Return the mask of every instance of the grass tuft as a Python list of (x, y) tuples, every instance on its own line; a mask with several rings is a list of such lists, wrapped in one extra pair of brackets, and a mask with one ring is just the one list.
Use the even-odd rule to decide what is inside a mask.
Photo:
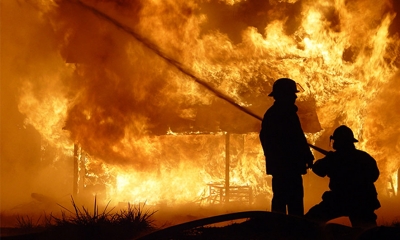
[(94, 199), (93, 212), (84, 206), (79, 208), (71, 195), (71, 203), (73, 207), (72, 211), (63, 206), (59, 205), (62, 209), (60, 217), (55, 217), (52, 213), (44, 218), (42, 226), (39, 222), (41, 217), (35, 222), (32, 217), (27, 216), (25, 217), (17, 216), (18, 227), (21, 229), (27, 229), (29, 230), (43, 228), (42, 239), (100, 239), (131, 239), (145, 233), (155, 230), (151, 217), (156, 211), (145, 210), (145, 203), (141, 205), (135, 206), (128, 203), (127, 209), (123, 209), (118, 212), (113, 212), (114, 208), (108, 210), (110, 202), (109, 201), (103, 210), (99, 210), (96, 196)]
[(30, 230), (35, 229), (41, 227), (40, 222), (41, 216), (38, 218), (36, 222), (34, 222), (33, 217), (26, 216), (26, 217), (18, 215), (17, 214), (16, 219), (18, 228), (22, 229), (23, 230)]
[(108, 202), (106, 206), (102, 212), (99, 212), (99, 208), (97, 204), (97, 198), (95, 197), (94, 201), (93, 214), (84, 206), (80, 209), (76, 204), (72, 196), (71, 198), (71, 202), (75, 212), (73, 212), (64, 207), (60, 205), (59, 206), (69, 212), (72, 215), (68, 217), (63, 211), (61, 218), (57, 218), (53, 216), (53, 218), (55, 221), (56, 225), (73, 225), (86, 226), (106, 224), (113, 224), (113, 217), (110, 213), (114, 208), (108, 211), (107, 210), (110, 202)]
[(115, 221), (118, 225), (133, 228), (140, 230), (145, 230), (154, 228), (153, 227), (153, 220), (151, 219), (152, 215), (157, 211), (155, 211), (150, 212), (149, 210), (144, 211), (145, 203), (141, 206), (140, 203), (137, 207), (132, 205), (128, 202), (128, 208), (125, 210), (120, 210), (120, 212), (115, 215)]
[(394, 227), (400, 227), (400, 217), (398, 218), (397, 218), (392, 222), (391, 226)]

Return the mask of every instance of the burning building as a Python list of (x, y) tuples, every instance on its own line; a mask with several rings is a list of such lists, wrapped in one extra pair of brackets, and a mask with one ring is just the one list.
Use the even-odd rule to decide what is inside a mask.
[[(11, 206), (27, 192), (40, 191), (50, 195), (87, 194), (101, 196), (105, 201), (179, 204), (187, 202), (207, 203), (229, 201), (229, 186), (233, 193), (243, 193), (250, 205), (260, 200), (264, 204), (271, 196), (262, 151), (258, 139), (260, 118), (273, 101), (267, 97), (276, 78), (289, 77), (297, 81), (302, 90), (298, 98), (299, 114), (309, 142), (329, 150), (329, 136), (337, 125), (345, 124), (352, 128), (360, 142), (357, 147), (367, 151), (377, 159), (381, 174), (377, 187), (381, 196), (398, 196), (398, 170), (400, 166), (400, 144), (397, 136), (400, 131), (398, 105), (400, 98), (399, 75), (399, 5), (398, 1), (346, 0), (192, 1), (66, 0), (41, 1), (37, 0), (2, 1), (1, 73), (2, 83), (1, 206)], [(313, 186), (306, 194), (319, 198), (320, 194)]]

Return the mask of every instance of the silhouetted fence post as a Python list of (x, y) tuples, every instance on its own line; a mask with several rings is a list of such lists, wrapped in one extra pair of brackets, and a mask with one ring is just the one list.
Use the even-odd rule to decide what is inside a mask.
[(74, 144), (74, 150), (73, 159), (74, 163), (73, 170), (73, 197), (76, 197), (78, 193), (78, 181), (79, 175), (78, 177), (79, 171), (79, 161), (78, 152), (79, 148), (78, 144)]
[(226, 139), (225, 143), (225, 153), (226, 151), (225, 160), (225, 203), (229, 203), (229, 198), (230, 176), (230, 172), (229, 174), (230, 168), (230, 133), (227, 132), (225, 135)]

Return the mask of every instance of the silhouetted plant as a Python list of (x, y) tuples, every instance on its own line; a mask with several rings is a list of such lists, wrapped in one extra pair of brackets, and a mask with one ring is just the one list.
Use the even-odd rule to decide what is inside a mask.
[(400, 227), (400, 218), (396, 218), (392, 223), (392, 225), (390, 226), (395, 227)]
[(64, 209), (71, 213), (73, 215), (69, 217), (65, 216), (65, 212), (62, 212), (61, 218), (57, 218), (53, 216), (57, 224), (71, 224), (84, 226), (91, 225), (112, 223), (112, 216), (110, 213), (114, 208), (108, 211), (107, 210), (108, 206), (110, 202), (108, 202), (106, 206), (102, 212), (99, 212), (99, 208), (97, 204), (97, 198), (95, 197), (94, 201), (93, 214), (86, 208), (83, 205), (81, 210), (76, 204), (72, 196), (71, 198), (71, 202), (75, 212), (73, 212), (64, 207), (59, 205)]
[(152, 223), (151, 217), (156, 211), (151, 212), (148, 210), (144, 210), (145, 203), (136, 207), (128, 203), (128, 208), (116, 213), (110, 213), (115, 209), (107, 210), (110, 202), (109, 201), (103, 211), (99, 211), (96, 196), (94, 201), (93, 212), (90, 212), (87, 207), (82, 206), (81, 208), (77, 206), (73, 198), (71, 197), (72, 205), (74, 209), (72, 211), (60, 205), (65, 210), (71, 214), (67, 215), (65, 211), (61, 211), (61, 217), (51, 216), (52, 222), (49, 233), (60, 239), (126, 239), (131, 238), (143, 232), (152, 230), (154, 227)]
[(38, 218), (36, 222), (34, 222), (33, 217), (26, 216), (26, 217), (18, 215), (16, 217), (17, 223), (17, 227), (24, 230), (30, 230), (36, 228), (41, 227), (40, 223), (41, 216)]
[(145, 211), (144, 212), (145, 202), (141, 207), (140, 203), (137, 207), (133, 206), (129, 203), (128, 204), (128, 208), (126, 209), (120, 210), (120, 212), (115, 215), (116, 217), (115, 222), (120, 225), (122, 226), (126, 226), (134, 228), (140, 230), (145, 229), (149, 229), (153, 228), (153, 220), (151, 220), (151, 216), (157, 211), (154, 211), (150, 212), (149, 210)]

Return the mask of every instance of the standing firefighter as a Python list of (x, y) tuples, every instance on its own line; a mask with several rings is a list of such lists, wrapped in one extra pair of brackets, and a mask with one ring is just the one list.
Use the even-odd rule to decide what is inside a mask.
[(298, 108), (295, 104), (297, 97), (296, 93), (298, 92), (295, 81), (287, 78), (282, 78), (275, 81), (272, 92), (267, 96), (272, 96), (276, 102), (266, 111), (262, 123), (262, 128), (259, 136), (263, 149), (266, 160), (266, 170), (268, 175), (272, 175), (272, 188), (273, 194), (271, 211), (285, 213), (287, 207), (287, 214), (300, 216), (304, 215), (304, 206), (303, 202), (304, 192), (302, 175), (307, 173), (307, 168), (311, 167), (314, 159), (307, 142), (298, 117), (297, 112)]
[(342, 125), (336, 129), (330, 139), (334, 140), (333, 145), (335, 152), (330, 152), (323, 158), (315, 162), (312, 168), (313, 172), (322, 177), (328, 176), (330, 180), (329, 186), (330, 190), (325, 192), (322, 197), (322, 202), (311, 208), (305, 217), (322, 222), (326, 222), (332, 219), (343, 216), (348, 216), (351, 222), (353, 227), (360, 227), (364, 228), (376, 226), (376, 214), (373, 212), (380, 207), (374, 183), (378, 178), (379, 172), (375, 159), (365, 152), (355, 148), (354, 142), (359, 142), (354, 137), (352, 130), (346, 126)]

